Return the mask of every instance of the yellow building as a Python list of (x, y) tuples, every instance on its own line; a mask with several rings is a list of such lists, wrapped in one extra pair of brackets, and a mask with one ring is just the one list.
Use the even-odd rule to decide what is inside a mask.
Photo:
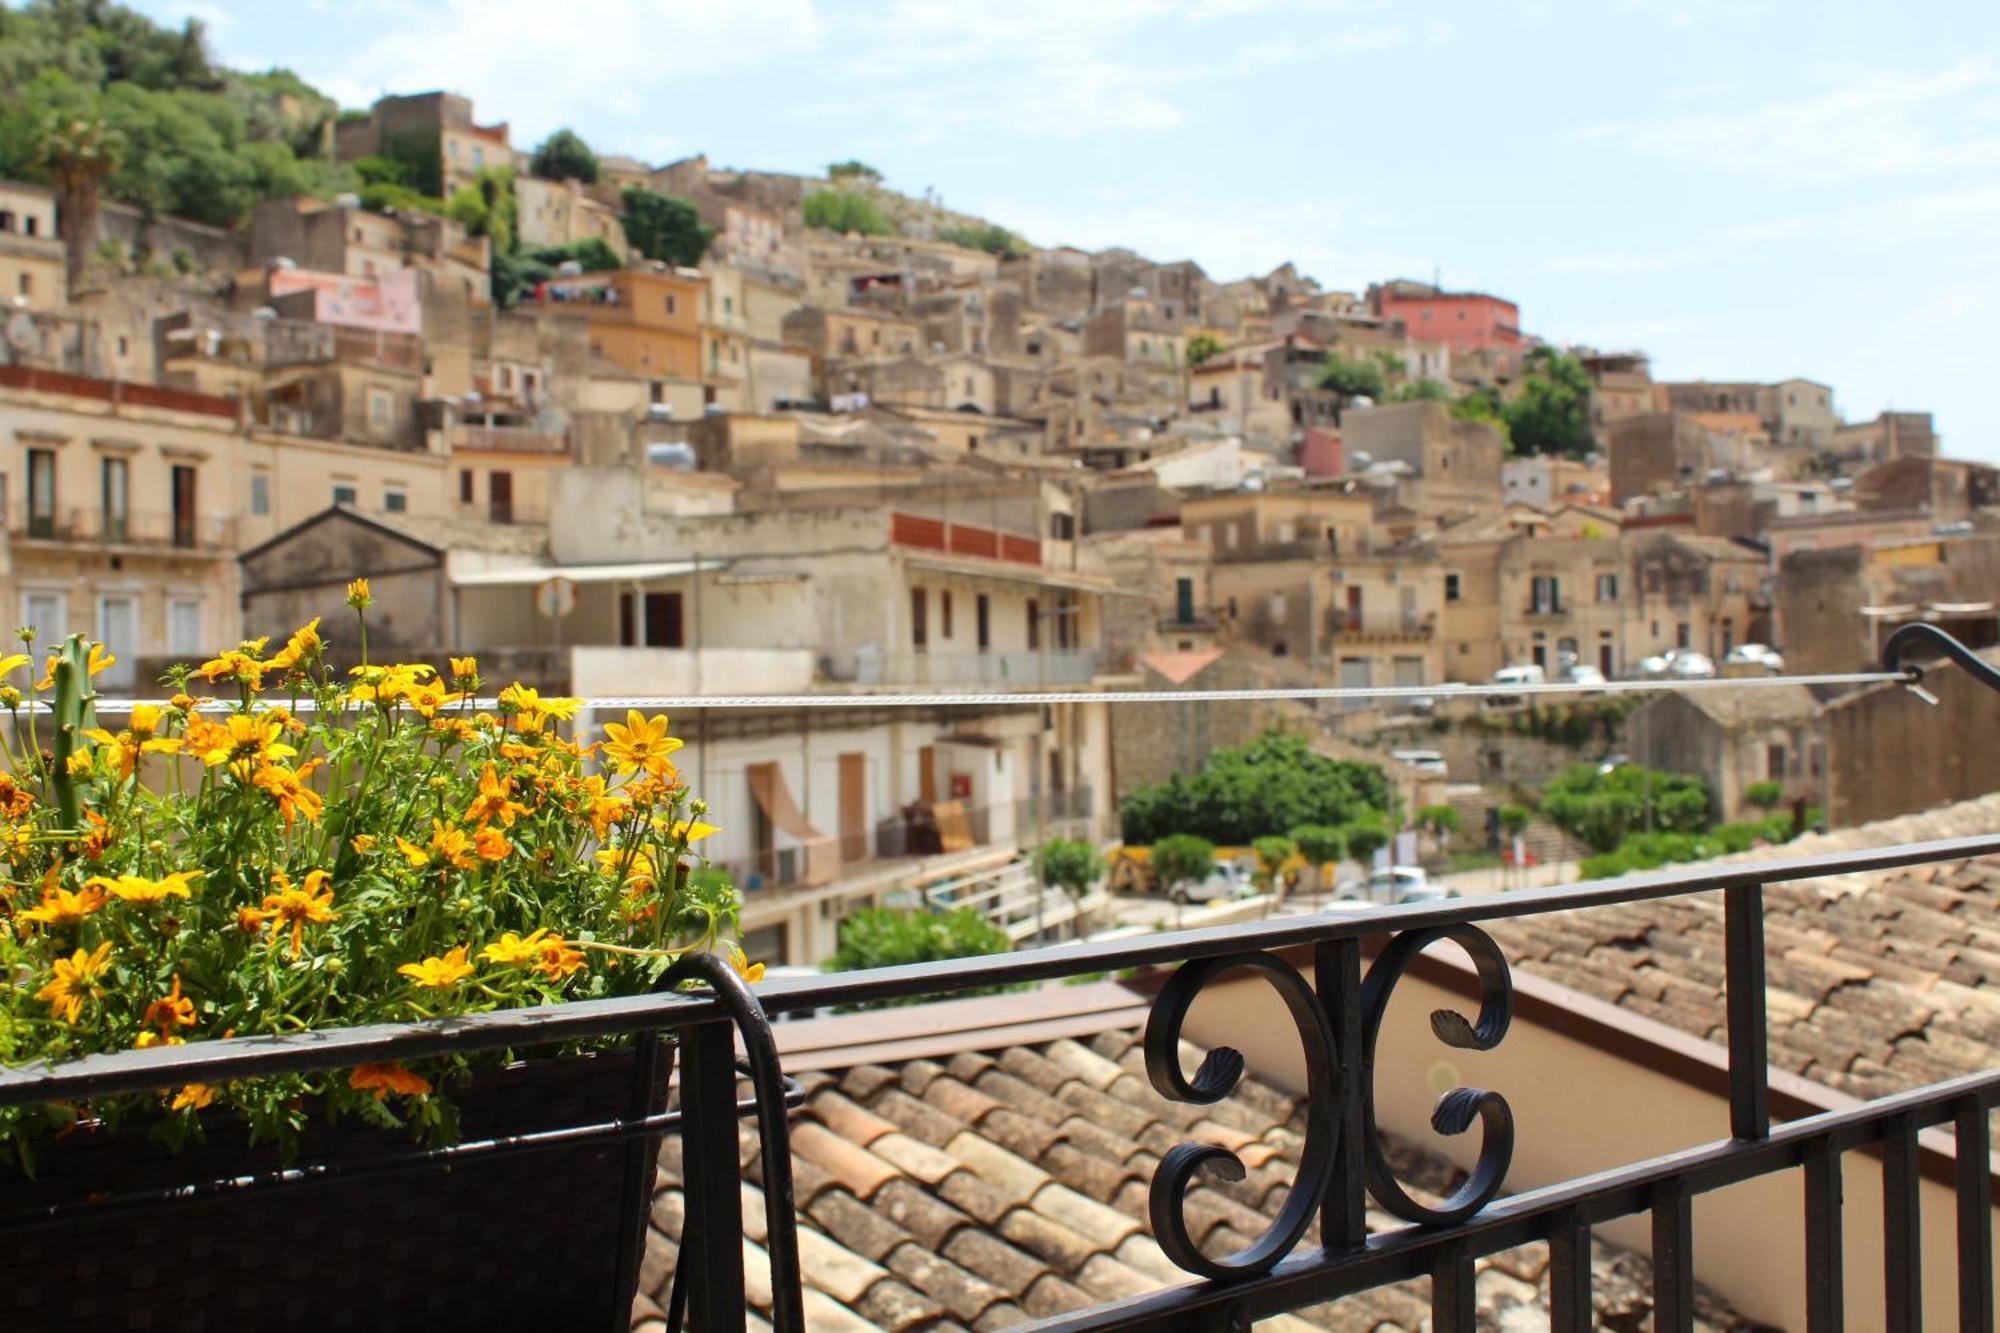
[(591, 351), (652, 384), (655, 401), (662, 401), (668, 379), (701, 380), (704, 363), (702, 321), (708, 279), (698, 270), (654, 265), (557, 278), (539, 287), (535, 298), (540, 309), (573, 312), (589, 319)]

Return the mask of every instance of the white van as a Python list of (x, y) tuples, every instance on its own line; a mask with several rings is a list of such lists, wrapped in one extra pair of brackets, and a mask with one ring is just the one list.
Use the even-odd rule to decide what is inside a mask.
[[(1542, 665), (1532, 664), (1510, 665), (1497, 670), (1491, 678), (1491, 685), (1512, 687), (1539, 686), (1547, 683), (1546, 671)], [(1488, 695), (1490, 703), (1520, 703), (1522, 696)]]

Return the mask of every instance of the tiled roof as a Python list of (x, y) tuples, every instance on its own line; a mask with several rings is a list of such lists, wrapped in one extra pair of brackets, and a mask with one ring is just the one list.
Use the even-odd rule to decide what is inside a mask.
[[(1760, 684), (1756, 687), (1730, 688), (1710, 688), (1683, 692), (1677, 696), (1720, 725), (1730, 726), (1761, 722), (1779, 722), (1814, 718), (1821, 712), (1819, 703), (1807, 687), (1799, 685)], [(1647, 701), (1649, 706), (1658, 699)]]
[[(2000, 1066), (2000, 857), (1984, 857), (1822, 880), (1764, 887), (1769, 1049), (1773, 1065), (1858, 1097), (1870, 1098)], [(1492, 922), (1489, 930), (1518, 967), (1707, 1040), (1725, 1042), (1724, 932), (1720, 893)], [(1792, 857), (1992, 832), (2000, 826), (2000, 793), (1925, 813), (1761, 849), (1732, 861)]]
[[(1228, 1100), (1206, 1107), (1167, 1102), (1152, 1091), (1134, 1033), (1116, 1030), (1079, 1041), (1072, 1039), (805, 1075), (809, 1100), (794, 1114), (791, 1133), (808, 1326), (815, 1330), (994, 1330), (1191, 1280), (1154, 1243), (1146, 1224), (1148, 1183), (1163, 1152), (1190, 1138), (1227, 1146), (1246, 1163), (1244, 1181), (1202, 1183), (1187, 1196), (1190, 1231), (1211, 1254), (1240, 1250), (1266, 1228), (1294, 1179), (1304, 1131), (1296, 1099), (1248, 1078)], [(668, 1141), (664, 1151), (633, 1325), (657, 1333), (686, 1216), (678, 1141)], [(1546, 1251), (1537, 1245), (1480, 1261), (1481, 1327), (1546, 1328)], [(1425, 1287), (1405, 1283), (1259, 1324), (1278, 1333), (1307, 1333), (1314, 1328), (1393, 1330), (1429, 1327)], [(1601, 1325), (1642, 1328), (1650, 1309), (1650, 1270), (1645, 1258), (1599, 1241), (1594, 1282)], [(754, 1131), (743, 1126), (745, 1269), (753, 1305), (769, 1314), (768, 1263)], [(1420, 1194), (1439, 1195), (1456, 1185), (1458, 1176), (1439, 1158), (1398, 1148), (1399, 1175)], [(1733, 1328), (1740, 1322), (1710, 1299), (1700, 1327)], [(1388, 1227), (1393, 1219), (1370, 1211), (1371, 1228)], [(1192, 1068), (1200, 1052), (1184, 1047), (1183, 1061)]]

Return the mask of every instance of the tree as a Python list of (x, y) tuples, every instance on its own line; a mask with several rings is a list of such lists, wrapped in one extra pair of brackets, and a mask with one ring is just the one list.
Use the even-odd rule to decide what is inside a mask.
[(1056, 837), (1045, 841), (1035, 855), (1040, 882), (1045, 886), (1062, 888), (1074, 898), (1081, 898), (1106, 872), (1106, 861), (1099, 848), (1089, 841)]
[(550, 180), (578, 180), (590, 185), (599, 180), (600, 166), (597, 156), (584, 139), (567, 127), (557, 130), (542, 141), (531, 154), (529, 171), (533, 176)]
[(1450, 402), (1451, 396), (1448, 387), (1438, 380), (1427, 376), (1399, 387), (1391, 396), (1392, 401), (1429, 401)]
[(1391, 834), (1389, 827), (1378, 817), (1371, 817), (1354, 821), (1342, 827), (1341, 832), (1350, 857), (1365, 866), (1370, 863), (1375, 853), (1388, 845)]
[(1416, 819), (1417, 825), (1432, 837), (1434, 846), (1441, 851), (1448, 837), (1463, 827), (1462, 817), (1456, 808), (1448, 804), (1435, 804), (1419, 809)]
[(1332, 352), (1318, 382), (1320, 388), (1338, 394), (1335, 421), (1339, 425), (1340, 413), (1358, 396), (1381, 402), (1385, 394), (1386, 380), (1383, 365), (1375, 359), (1353, 360)]
[(1341, 829), (1335, 826), (1320, 824), (1306, 824), (1293, 827), (1288, 834), (1307, 864), (1306, 869), (1311, 876), (1315, 890), (1321, 886), (1325, 866), (1340, 861), (1347, 853), (1347, 844)]
[(1744, 788), (1743, 797), (1746, 802), (1767, 813), (1775, 808), (1782, 801), (1783, 795), (1782, 783), (1775, 781), (1760, 781), (1748, 785)]
[(1575, 356), (1542, 345), (1529, 353), (1524, 363), (1525, 375), (1520, 395), (1504, 409), (1512, 444), (1518, 452), (1584, 456), (1595, 446), (1590, 419), (1591, 381)]
[(1571, 766), (1544, 785), (1540, 804), (1543, 813), (1560, 828), (1601, 854), (1614, 850), (1632, 834), (1646, 831), (1698, 833), (1708, 827), (1709, 799), (1706, 785), (1697, 777), (1625, 764), (1606, 774), (1590, 763)]
[(1180, 833), (1163, 837), (1152, 845), (1151, 862), (1160, 888), (1171, 897), (1185, 896), (1183, 886), (1201, 883), (1213, 873), (1215, 845), (1207, 839), (1193, 834)]
[(73, 300), (84, 286), (91, 244), (96, 236), (100, 194), (104, 180), (120, 167), (124, 142), (102, 119), (56, 118), (44, 127), (42, 139), (42, 160), (55, 189), (68, 269), (68, 296)]
[(694, 205), (686, 200), (644, 189), (629, 187), (622, 192), (623, 224), (627, 238), (635, 250), (646, 258), (675, 265), (691, 267), (700, 262), (715, 234), (714, 229), (703, 224)]
[(1120, 807), (1125, 842), (1139, 846), (1175, 833), (1194, 833), (1226, 845), (1246, 845), (1264, 835), (1284, 832), (1300, 824), (1339, 825), (1366, 814), (1389, 811), (1395, 802), (1394, 789), (1379, 765), (1333, 759), (1315, 752), (1306, 738), (1271, 729), (1245, 746), (1215, 750), (1195, 774), (1176, 774), (1163, 783), (1132, 791)]
[(802, 207), (803, 218), (807, 225), (820, 229), (864, 235), (884, 235), (892, 233), (893, 229), (886, 215), (875, 201), (860, 193), (845, 189), (819, 190), (805, 197)]
[(1298, 846), (1290, 837), (1280, 834), (1272, 834), (1253, 840), (1252, 849), (1257, 859), (1261, 878), (1274, 887), (1278, 884), (1284, 865), (1298, 853)]
[(1502, 804), (1498, 809), (1498, 820), (1504, 835), (1511, 839), (1524, 833), (1532, 822), (1535, 813), (1531, 807), (1516, 803)]
[[(949, 913), (870, 907), (849, 915), (838, 927), (836, 950), (824, 965), (827, 971), (837, 972), (999, 954), (1012, 950), (1008, 933), (968, 906)], [(918, 996), (881, 1002), (890, 1005), (921, 1004), (927, 997)], [(964, 994), (994, 994), (1004, 987), (992, 987)]]
[(987, 223), (949, 226), (936, 231), (936, 239), (966, 248), (981, 250), (997, 256), (1005, 256), (1026, 254), (1030, 248), (1027, 242), (1018, 234), (996, 224)]
[(1186, 362), (1191, 367), (1196, 367), (1221, 354), (1225, 349), (1224, 344), (1217, 338), (1207, 333), (1197, 333), (1189, 339), (1186, 351)]
[(884, 178), (880, 171), (865, 163), (854, 159), (828, 164), (827, 175), (830, 180), (837, 182), (859, 181), (868, 184), (879, 184)]

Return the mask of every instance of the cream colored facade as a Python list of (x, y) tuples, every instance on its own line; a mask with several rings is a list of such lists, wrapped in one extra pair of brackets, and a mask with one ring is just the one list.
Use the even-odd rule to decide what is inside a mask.
[(550, 181), (517, 172), (515, 179), (518, 236), (526, 247), (550, 247), (568, 245), (595, 238), (603, 241), (623, 260), (630, 256), (630, 247), (618, 211), (592, 197), (580, 180)]
[(12, 623), (34, 623), (45, 643), (77, 631), (105, 641), (122, 662), (103, 678), (107, 690), (150, 689), (165, 663), (211, 652), (241, 637), (237, 554), (338, 501), (366, 512), (420, 517), (442, 513), (444, 458), (241, 430), (228, 400), (151, 390), (143, 406), (124, 399), (110, 382), (84, 381), (93, 391), (56, 394), (0, 386), (0, 443), (10, 548), (0, 601)]
[(57, 231), (57, 211), (53, 194), (43, 187), (13, 182), (0, 182), (0, 309), (51, 311), (62, 308), (67, 298), (65, 253)]

